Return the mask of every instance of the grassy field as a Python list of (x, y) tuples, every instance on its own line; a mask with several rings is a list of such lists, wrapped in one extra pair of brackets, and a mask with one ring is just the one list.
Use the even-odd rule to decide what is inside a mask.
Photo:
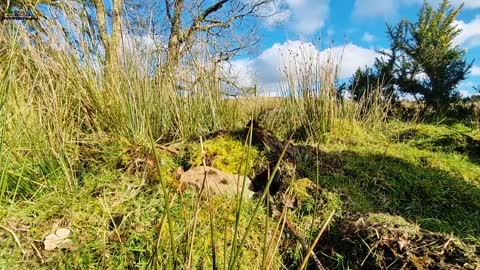
[[(465, 263), (479, 262), (480, 238), (480, 139), (479, 118), (468, 121), (401, 121), (390, 114), (390, 103), (374, 94), (358, 103), (336, 98), (331, 73), (313, 73), (300, 79), (293, 75), (280, 84), (287, 97), (274, 99), (264, 98), (223, 99), (215, 83), (205, 76), (190, 95), (177, 96), (169, 78), (150, 78), (130, 64), (109, 67), (102, 72), (84, 65), (72, 55), (48, 47), (21, 45), (12, 38), (0, 50), (0, 269), (285, 269), (300, 268), (307, 254), (297, 238), (287, 231), (286, 219), (294, 226), (325, 267), (332, 269), (386, 268), (379, 265), (382, 255), (394, 270), (402, 267), (395, 262), (404, 260), (406, 267), (421, 269), (431, 262), (427, 253), (423, 258), (402, 254), (380, 254), (381, 242), (359, 232), (374, 227), (377, 235), (390, 235), (380, 229), (390, 225), (400, 246), (422, 234), (423, 238), (436, 237), (425, 246), (463, 246), (458, 260), (443, 262), (467, 267)], [(272, 199), (265, 190), (253, 198), (218, 196), (203, 198), (191, 190), (179, 191), (177, 167), (201, 166), (208, 155), (208, 164), (229, 173), (240, 173), (253, 178), (272, 161), (272, 150), (251, 142), (245, 124), (253, 118), (281, 139), (293, 138), (293, 145), (311, 150), (286, 173), (286, 164), (276, 166), (290, 184)], [(53, 250), (45, 250), (45, 238), (60, 228), (70, 229), (69, 242)], [(368, 228), (358, 227), (356, 240), (343, 229), (354, 220), (363, 220)], [(350, 249), (336, 245), (349, 237), (353, 240)], [(272, 208), (279, 203), (285, 206), (276, 215)], [(354, 254), (359, 242), (367, 252)], [(311, 261), (308, 269), (316, 268)]]

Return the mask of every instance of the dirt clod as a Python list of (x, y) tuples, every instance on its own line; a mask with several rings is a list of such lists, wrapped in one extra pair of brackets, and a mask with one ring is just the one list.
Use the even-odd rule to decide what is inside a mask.
[(234, 174), (230, 174), (217, 169), (216, 168), (199, 166), (192, 168), (180, 176), (180, 190), (182, 190), (186, 187), (194, 188), (199, 193), (202, 189), (202, 185), (204, 185), (204, 189), (209, 191), (215, 194), (234, 195), (241, 192), (244, 179), (245, 178), (246, 183), (245, 197), (252, 197), (254, 192), (248, 189), (251, 188), (251, 181), (249, 178)]

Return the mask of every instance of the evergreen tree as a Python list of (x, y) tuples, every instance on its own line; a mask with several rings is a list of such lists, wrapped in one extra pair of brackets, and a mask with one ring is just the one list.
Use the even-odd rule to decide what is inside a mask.
[[(365, 85), (374, 81), (381, 81), (386, 94), (396, 90), (401, 93), (413, 95), (416, 99), (421, 100), (438, 111), (444, 111), (450, 103), (459, 99), (460, 95), (455, 89), (461, 81), (465, 79), (471, 69), (472, 63), (467, 63), (465, 56), (465, 50), (453, 44), (454, 39), (460, 34), (461, 30), (454, 24), (454, 20), (461, 10), (463, 5), (453, 9), (449, 0), (443, 0), (439, 7), (435, 9), (425, 1), (418, 15), (418, 21), (413, 23), (404, 19), (395, 26), (387, 26), (387, 35), (391, 42), (389, 50), (381, 51), (382, 56), (378, 58), (372, 70), (368, 68), (355, 74), (350, 81), (349, 89), (354, 97), (365, 90)], [(364, 88), (355, 91), (356, 85)]]
[(457, 100), (461, 96), (455, 89), (461, 81), (465, 79), (471, 68), (472, 64), (467, 64), (465, 57), (465, 50), (453, 45), (453, 39), (460, 34), (461, 30), (454, 24), (454, 20), (461, 10), (464, 5), (452, 10), (449, 0), (443, 0), (437, 11), (425, 1), (419, 15), (418, 23), (408, 23), (408, 29), (410, 34), (410, 38), (406, 40), (403, 48), (405, 52), (417, 65), (421, 67), (421, 71), (426, 75), (424, 86), (418, 92), (423, 98), (427, 104), (440, 111), (445, 109), (449, 103)]

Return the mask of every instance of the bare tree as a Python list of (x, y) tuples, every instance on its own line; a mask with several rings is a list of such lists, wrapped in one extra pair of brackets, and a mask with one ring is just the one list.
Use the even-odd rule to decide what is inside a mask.
[[(123, 5), (123, 0), (111, 0), (109, 7), (106, 7), (104, 0), (37, 0), (36, 4), (43, 4), (48, 11), (44, 14), (37, 7), (34, 14), (43, 19), (35, 22), (34, 20), (36, 32), (48, 37), (54, 33), (62, 35), (61, 42), (69, 43), (70, 47), (80, 51), (90, 48), (89, 53), (95, 54), (99, 54), (103, 48), (105, 64), (111, 64), (117, 61), (117, 50), (122, 37), (123, 19), (122, 13)], [(21, 7), (20, 1), (15, 1), (10, 4)], [(50, 18), (54, 20), (42, 20)], [(87, 53), (87, 50), (81, 53)], [(0, 11), (2, 7), (0, 4)], [(58, 18), (65, 18), (61, 20)]]
[[(264, 17), (272, 16), (281, 11), (275, 9), (276, 5), (274, 0), (215, 0), (212, 4), (212, 1), (200, 0), (163, 0), (168, 25), (169, 25), (168, 33), (167, 60), (167, 66), (170, 72), (175, 72), (183, 59), (192, 48), (197, 40), (201, 37), (208, 40), (209, 47), (216, 55), (217, 61), (227, 60), (239, 51), (257, 43), (258, 39), (253, 36), (257, 20)], [(227, 41), (222, 43), (217, 42), (220, 40)]]
[[(166, 58), (156, 62), (166, 67), (161, 70), (169, 72), (174, 79), (179, 67), (183, 61), (195, 62), (199, 66), (198, 57), (208, 58), (210, 73), (216, 74), (222, 62), (227, 61), (240, 52), (252, 47), (259, 42), (259, 37), (255, 34), (261, 20), (281, 13), (280, 4), (283, 0), (147, 0), (143, 1), (131, 0), (113, 0), (109, 2), (102, 0), (67, 0), (62, 1), (46, 0), (57, 12), (64, 14), (67, 19), (67, 27), (61, 26), (64, 38), (74, 48), (81, 50), (90, 49), (90, 55), (98, 55), (104, 52), (104, 63), (108, 65), (114, 63), (118, 63), (118, 51), (126, 30), (132, 36), (141, 37), (152, 34), (162, 43), (158, 47)], [(68, 33), (75, 30), (75, 35)], [(83, 44), (84, 48), (80, 48), (79, 44)]]

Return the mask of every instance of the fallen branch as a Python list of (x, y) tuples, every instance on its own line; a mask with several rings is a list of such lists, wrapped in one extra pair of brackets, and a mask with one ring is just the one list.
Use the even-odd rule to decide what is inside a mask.
[(301, 234), (295, 227), (293, 223), (287, 219), (286, 214), (284, 217), (287, 230), (294, 236), (301, 245), (303, 250), (307, 254), (304, 260), (305, 261), (309, 259), (308, 252), (310, 253), (316, 269), (319, 270), (324, 270), (326, 269), (322, 264), (318, 258), (315, 253), (310, 250), (309, 251), (308, 244), (304, 238)]
[(247, 128), (253, 127), (253, 141), (260, 142), (269, 148), (275, 155), (278, 158), (287, 144), (288, 144), (287, 148), (285, 152), (285, 160), (296, 162), (296, 156), (295, 149), (293, 145), (287, 141), (288, 142), (283, 142), (278, 139), (275, 135), (261, 127), (255, 120), (252, 120), (247, 123)]
[(179, 154), (179, 150), (177, 148), (165, 146), (164, 145), (156, 144), (156, 147), (161, 150), (172, 154), (174, 155), (178, 155)]
[[(292, 221), (288, 220), (287, 215), (282, 215), (281, 216), (280, 211), (277, 210), (275, 206), (272, 205), (273, 209), (272, 210), (273, 215), (282, 218), (285, 222), (285, 228), (295, 237), (302, 247), (303, 252), (308, 252), (308, 244), (305, 240), (305, 239), (300, 232), (296, 229), (295, 225)], [(315, 269), (320, 270), (326, 270), (326, 269), (322, 264), (315, 253), (313, 252), (309, 252), (311, 253), (311, 257), (315, 265)], [(307, 261), (309, 257), (309, 256), (306, 257)]]
[(318, 235), (308, 250), (304, 259), (301, 265), (300, 270), (303, 270), (306, 265), (307, 262), (310, 255), (314, 258), (316, 257), (315, 252), (314, 254), (313, 250), (317, 244), (323, 233), (326, 229), (328, 225), (331, 221), (335, 212), (335, 210), (333, 210), (328, 218), (324, 223)]

